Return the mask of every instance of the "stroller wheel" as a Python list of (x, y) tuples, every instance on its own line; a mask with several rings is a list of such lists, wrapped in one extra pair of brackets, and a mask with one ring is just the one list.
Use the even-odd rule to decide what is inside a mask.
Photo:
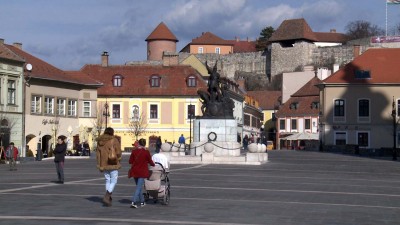
[(164, 198), (163, 196), (163, 200), (162, 204), (165, 205), (169, 205), (170, 199), (170, 191), (169, 186), (167, 189), (166, 187)]
[(146, 203), (149, 199), (149, 193), (143, 193), (144, 199)]

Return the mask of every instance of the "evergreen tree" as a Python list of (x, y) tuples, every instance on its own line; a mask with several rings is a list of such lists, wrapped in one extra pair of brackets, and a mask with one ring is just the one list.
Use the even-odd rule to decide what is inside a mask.
[(267, 43), (270, 37), (271, 37), (275, 30), (274, 29), (272, 26), (267, 26), (269, 27), (265, 27), (260, 33), (260, 36), (257, 41), (256, 43), (256, 47), (257, 51), (264, 51), (267, 46)]

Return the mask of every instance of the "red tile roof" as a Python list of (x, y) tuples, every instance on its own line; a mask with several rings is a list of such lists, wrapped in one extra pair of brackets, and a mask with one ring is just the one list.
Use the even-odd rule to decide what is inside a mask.
[(24, 62), (24, 59), (16, 54), (8, 48), (3, 44), (0, 44), (0, 58), (8, 59), (11, 60), (15, 61)]
[[(319, 89), (316, 85), (321, 83), (321, 79), (314, 77), (289, 98), (280, 108), (277, 113), (276, 112), (277, 117), (296, 116), (300, 117), (305, 116), (318, 116), (319, 112), (319, 108), (313, 107), (313, 103), (319, 103), (320, 99), (319, 98)], [(298, 104), (296, 108), (293, 107), (293, 104)]]
[(278, 28), (269, 39), (269, 42), (276, 42), (288, 40), (294, 40), (303, 39), (313, 41), (318, 41), (317, 37), (316, 36), (305, 20), (306, 19), (300, 18), (302, 19), (298, 19), (284, 20)]
[(264, 110), (272, 110), (277, 109), (277, 108), (279, 105), (279, 99), (282, 95), (281, 91), (270, 91), (264, 90), (266, 91), (247, 91), (247, 95), (251, 96), (259, 102), (259, 106)]
[(4, 45), (9, 49), (23, 59), (28, 63), (32, 64), (33, 68), (29, 75), (33, 78), (59, 81), (78, 84), (87, 85), (101, 85), (101, 83), (91, 78), (84, 74), (80, 74), (80, 76), (71, 76), (70, 73), (67, 73), (40, 59), (16, 47), (9, 45)]
[(347, 42), (348, 40), (348, 36), (342, 33), (330, 32), (314, 32), (314, 33), (318, 40), (318, 42), (325, 42), (338, 43), (342, 43), (342, 44)]
[[(169, 96), (198, 96), (197, 91), (199, 88), (206, 89), (207, 85), (198, 72), (190, 66), (186, 65), (169, 66), (155, 65), (126, 65), (103, 67), (99, 65), (85, 65), (81, 70), (82, 72), (87, 74), (93, 78), (104, 83), (104, 86), (98, 89), (98, 96)], [(161, 77), (160, 86), (158, 87), (150, 87), (150, 80), (152, 75), (157, 75)], [(188, 87), (186, 83), (186, 78), (190, 75), (194, 75), (197, 80), (197, 87)], [(112, 83), (113, 76), (118, 74), (123, 76), (121, 87), (114, 87)]]
[(233, 52), (236, 53), (254, 52), (257, 52), (256, 47), (256, 42), (254, 41), (242, 41), (232, 40), (228, 40), (232, 45), (233, 43)]
[[(323, 83), (328, 84), (340, 83), (344, 83), (351, 84), (349, 83), (360, 84), (372, 84), (393, 83), (400, 84), (400, 75), (399, 77), (400, 65), (399, 61), (400, 57), (400, 48), (380, 48), (378, 49), (369, 49), (339, 70), (324, 80), (323, 79)], [(369, 71), (371, 78), (366, 78), (362, 79), (354, 77), (357, 70)]]
[(156, 40), (168, 40), (178, 42), (178, 40), (176, 37), (170, 30), (162, 21), (152, 32), (146, 39), (145, 41)]
[(217, 36), (210, 32), (206, 32), (201, 34), (201, 36), (194, 39), (191, 40), (193, 41), (189, 44), (195, 45), (193, 44), (200, 45), (228, 45), (232, 46), (233, 44), (229, 41), (223, 39)]

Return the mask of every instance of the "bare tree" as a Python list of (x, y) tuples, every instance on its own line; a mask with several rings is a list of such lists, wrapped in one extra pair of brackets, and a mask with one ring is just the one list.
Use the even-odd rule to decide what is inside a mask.
[(97, 115), (96, 118), (91, 121), (93, 126), (92, 133), (94, 139), (98, 138), (101, 134), (102, 133), (104, 128), (105, 128), (105, 120), (102, 113), (102, 108), (99, 104), (97, 111)]
[(138, 137), (144, 133), (146, 131), (147, 125), (145, 117), (145, 113), (143, 113), (143, 112), (139, 114), (139, 109), (137, 108), (136, 107), (133, 111), (133, 115), (128, 125), (131, 134), (132, 133), (134, 135), (136, 140), (138, 140)]
[(345, 28), (345, 29), (350, 41), (351, 40), (365, 38), (369, 37), (374, 36), (384, 35), (385, 31), (381, 28), (376, 25), (374, 25), (367, 21), (361, 20), (356, 20), (358, 21), (353, 21), (348, 23)]

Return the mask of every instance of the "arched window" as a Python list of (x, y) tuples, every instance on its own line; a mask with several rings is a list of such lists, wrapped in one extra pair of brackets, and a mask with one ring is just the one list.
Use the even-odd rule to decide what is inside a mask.
[(160, 82), (161, 78), (159, 75), (152, 75), (150, 79), (150, 86), (153, 87), (158, 87), (160, 86)]
[(189, 87), (196, 87), (197, 83), (196, 82), (196, 77), (192, 75), (190, 75), (186, 80), (188, 88)]
[(112, 79), (113, 85), (115, 87), (121, 87), (122, 85), (123, 76), (119, 74), (115, 74), (117, 75), (114, 75)]
[(8, 127), (9, 125), (9, 123), (7, 119), (5, 119), (1, 120), (1, 124), (0, 122), (1, 127)]

